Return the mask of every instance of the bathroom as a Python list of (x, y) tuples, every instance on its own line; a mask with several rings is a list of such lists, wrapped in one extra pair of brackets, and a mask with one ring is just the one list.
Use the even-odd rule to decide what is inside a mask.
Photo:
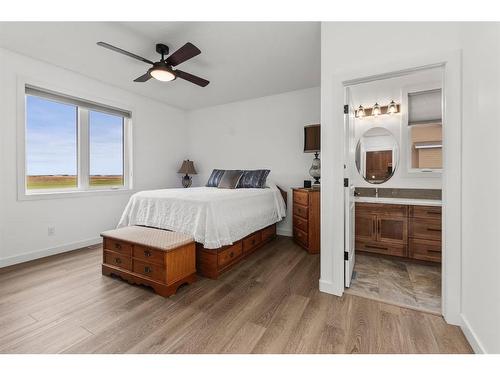
[(345, 274), (345, 292), (422, 311), (441, 314), (442, 282), (442, 186), (443, 162), (443, 68), (438, 66), (416, 70), (405, 74), (395, 74), (380, 79), (356, 83), (346, 87), (346, 94), (348, 105), (345, 118), (347, 160), (346, 213), (351, 218), (346, 221), (346, 251), (353, 254), (346, 257)]

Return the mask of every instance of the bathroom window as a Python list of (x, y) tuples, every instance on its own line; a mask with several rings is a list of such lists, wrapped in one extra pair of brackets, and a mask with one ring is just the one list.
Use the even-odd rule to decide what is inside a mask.
[(442, 98), (442, 89), (433, 89), (408, 93), (408, 124), (409, 160), (409, 171), (418, 173), (429, 172), (441, 172), (443, 167), (442, 158)]

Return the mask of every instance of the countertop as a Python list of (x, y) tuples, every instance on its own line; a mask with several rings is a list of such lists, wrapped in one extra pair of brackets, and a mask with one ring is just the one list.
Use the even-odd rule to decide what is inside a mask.
[(433, 206), (442, 206), (442, 201), (440, 200), (421, 199), (399, 198), (387, 198), (367, 197), (357, 196), (354, 198), (355, 202), (378, 203), (389, 204), (416, 205)]

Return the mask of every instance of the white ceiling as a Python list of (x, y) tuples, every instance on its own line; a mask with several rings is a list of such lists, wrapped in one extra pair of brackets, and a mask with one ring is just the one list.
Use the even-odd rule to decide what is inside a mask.
[[(3, 22), (0, 26), (0, 46), (86, 75), (136, 93), (185, 109), (193, 109), (317, 86), (320, 84), (320, 24), (316, 22), (127, 22), (123, 23), (101, 22), (60, 23), (48, 22), (43, 23)], [(97, 41), (104, 41), (154, 61), (160, 60), (154, 45), (159, 42), (167, 44), (171, 53), (189, 41), (196, 45), (202, 51), (200, 55), (180, 65), (180, 69), (210, 80), (210, 85), (202, 88), (180, 79), (166, 83), (153, 80), (143, 83), (134, 83), (133, 79), (145, 73), (149, 65), (123, 55), (118, 54), (96, 45)]]

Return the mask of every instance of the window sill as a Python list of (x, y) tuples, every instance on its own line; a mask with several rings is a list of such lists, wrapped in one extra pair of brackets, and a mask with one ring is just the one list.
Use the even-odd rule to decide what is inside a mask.
[(18, 194), (18, 201), (44, 200), (49, 199), (58, 199), (75, 198), (86, 197), (99, 196), (114, 195), (131, 194), (137, 192), (133, 189), (127, 188), (120, 188), (118, 189), (103, 189), (87, 190), (57, 191), (29, 193), (23, 192)]

